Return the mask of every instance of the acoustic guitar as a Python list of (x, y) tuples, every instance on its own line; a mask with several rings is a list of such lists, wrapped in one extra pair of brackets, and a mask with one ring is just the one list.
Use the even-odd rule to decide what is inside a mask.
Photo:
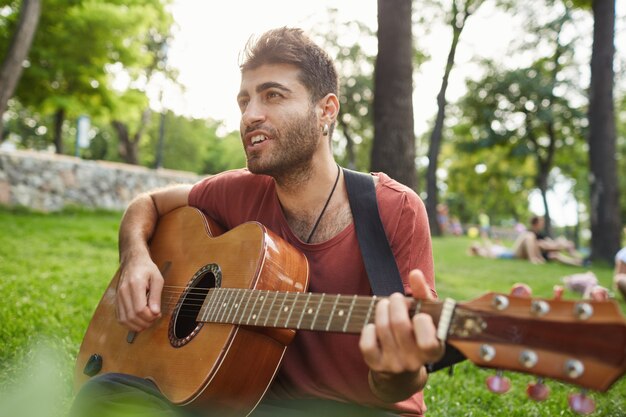
[[(139, 333), (131, 332), (116, 321), (115, 299), (119, 273), (113, 278), (96, 309), (81, 346), (75, 369), (76, 390), (92, 376), (112, 372), (131, 374), (152, 380), (170, 401), (179, 405), (204, 405), (241, 415), (249, 414), (261, 399), (275, 376), (286, 348), (298, 329), (318, 331), (359, 333), (365, 324), (372, 322), (378, 297), (308, 293), (308, 265), (305, 256), (259, 223), (249, 222), (226, 232), (196, 209), (185, 207), (176, 210), (160, 219), (150, 244), (150, 254), (166, 280), (162, 296), (162, 317), (148, 329)], [(517, 371), (555, 379), (589, 389), (605, 391), (626, 371), (626, 322), (614, 302), (529, 299), (490, 293), (467, 303), (412, 300), (411, 310), (429, 313), (437, 325), (438, 336), (478, 366)]]

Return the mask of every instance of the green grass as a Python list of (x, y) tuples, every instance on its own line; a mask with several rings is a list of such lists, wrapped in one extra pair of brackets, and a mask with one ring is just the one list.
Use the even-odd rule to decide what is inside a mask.
[[(23, 210), (0, 209), (0, 296), (3, 300), (0, 312), (0, 416), (63, 416), (71, 400), (74, 359), (93, 310), (115, 271), (117, 263), (117, 230), (121, 214), (114, 212), (89, 211), (77, 209), (57, 214), (34, 213)], [(525, 397), (525, 385), (533, 378), (523, 375), (509, 375), (513, 383), (511, 392), (502, 396), (489, 393), (483, 381), (493, 372), (480, 369), (467, 362), (456, 366), (452, 378), (444, 371), (432, 375), (425, 392), (430, 417), (449, 416), (574, 416), (567, 408), (567, 394), (575, 388), (549, 381), (552, 393), (548, 401), (536, 404)], [(538, 296), (550, 296), (553, 287), (563, 276), (582, 271), (582, 269), (554, 264), (536, 266), (522, 261), (477, 259), (466, 254), (470, 239), (445, 237), (433, 241), (439, 295), (467, 301), (489, 291), (506, 292), (514, 282), (527, 282)], [(598, 406), (595, 416), (626, 416), (626, 377), (616, 384), (608, 394), (592, 394)], [(607, 265), (594, 265), (592, 269), (604, 286), (611, 287), (611, 268)], [(32, 401), (32, 391), (37, 391), (37, 401)]]
[[(73, 363), (88, 322), (99, 299), (115, 270), (117, 261), (117, 231), (120, 213), (94, 212), (75, 210), (57, 214), (32, 213), (22, 210), (0, 209), (0, 296), (3, 301), (0, 310), (0, 384), (1, 390), (0, 405), (11, 403), (6, 399), (25, 396), (32, 390), (39, 391), (42, 383), (47, 394), (53, 389), (58, 395), (50, 397), (60, 398), (59, 410), (65, 409), (71, 397)], [(0, 415), (8, 412), (0, 407)], [(46, 405), (47, 415), (53, 412)], [(31, 400), (26, 399), (23, 409)]]

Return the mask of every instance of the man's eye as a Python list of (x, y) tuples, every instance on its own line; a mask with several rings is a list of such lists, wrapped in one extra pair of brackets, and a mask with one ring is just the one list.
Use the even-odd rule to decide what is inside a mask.
[(247, 107), (248, 103), (248, 100), (240, 100), (238, 103), (240, 109), (243, 110)]
[(267, 93), (267, 98), (274, 98), (281, 97), (281, 94), (277, 92), (272, 91)]

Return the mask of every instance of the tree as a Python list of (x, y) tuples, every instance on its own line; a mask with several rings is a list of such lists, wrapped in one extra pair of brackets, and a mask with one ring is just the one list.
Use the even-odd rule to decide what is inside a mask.
[[(189, 118), (166, 111), (165, 116), (165, 125), (169, 127), (164, 131), (165, 137), (163, 155), (164, 167), (168, 169), (183, 170), (203, 174), (215, 174), (226, 170), (245, 167), (246, 162), (240, 139), (239, 132), (222, 133), (223, 128), (220, 122), (210, 120)], [(154, 166), (155, 151), (159, 136), (160, 122), (159, 118), (153, 118), (148, 125), (146, 133), (146, 140), (140, 143), (140, 162), (145, 166)]]
[(428, 158), (429, 162), (426, 174), (426, 186), (427, 194), (426, 205), (430, 226), (431, 234), (440, 236), (441, 232), (437, 218), (438, 193), (437, 182), (437, 174), (439, 153), (441, 149), (446, 106), (446, 94), (449, 77), (453, 67), (456, 51), (461, 34), (470, 15), (478, 9), (484, 0), (452, 0), (451, 11), (448, 18), (448, 21), (452, 29), (452, 41), (447, 59), (441, 86), (437, 98), (437, 102), (438, 110), (429, 142)]
[(415, 142), (412, 97), (413, 87), (412, 79), (413, 59), (412, 32), (412, 13), (411, 0), (378, 0), (378, 36), (379, 46), (375, 64), (374, 127), (374, 137), (371, 161), (371, 171), (385, 171), (395, 179), (413, 189), (417, 187), (415, 160)]
[(571, 104), (565, 81), (559, 81), (561, 68), (567, 61), (566, 55), (572, 52), (571, 46), (567, 48), (560, 44), (557, 37), (554, 55), (535, 61), (530, 67), (506, 71), (501, 71), (491, 65), (488, 74), (479, 81), (468, 81), (468, 93), (459, 104), (464, 114), (460, 124), (467, 126), (466, 135), (458, 137), (458, 146), (461, 151), (473, 153), (485, 149), (498, 149), (502, 158), (508, 161), (519, 159), (522, 164), (530, 157), (534, 162), (534, 185), (540, 190), (544, 204), (547, 230), (550, 234), (550, 214), (547, 203), (547, 192), (550, 187), (550, 175), (559, 156), (562, 162), (580, 161), (584, 134), (584, 112)]
[(590, 173), (590, 205), (592, 240), (591, 238), (592, 258), (613, 262), (614, 257), (620, 247), (621, 224), (619, 208), (619, 192), (617, 175), (616, 146), (616, 132), (613, 97), (614, 75), (613, 63), (615, 50), (614, 41), (615, 19), (615, 0), (593, 0), (592, 5), (594, 21), (593, 43), (591, 61), (591, 78), (589, 92), (589, 133), (588, 137)]
[[(535, 182), (535, 165), (530, 158), (511, 157), (511, 149), (503, 143), (492, 146), (467, 146), (466, 142), (473, 143), (476, 135), (484, 134), (481, 128), (473, 124), (473, 119), (465, 119), (461, 117), (451, 129), (450, 137), (458, 138), (460, 142), (449, 141), (443, 144), (441, 154), (443, 169), (447, 174), (442, 190), (442, 202), (465, 224), (478, 222), (477, 216), (481, 209), (489, 214), (492, 224), (519, 222), (525, 222), (529, 218), (528, 199)], [(454, 120), (455, 112), (464, 109), (452, 107), (449, 117)]]
[[(339, 22), (337, 18), (337, 9), (330, 9), (328, 20), (336, 30), (323, 32), (318, 35), (322, 40), (325, 50), (332, 55), (339, 75), (339, 88), (340, 112), (337, 119), (337, 127), (333, 136), (334, 141), (333, 152), (339, 163), (351, 169), (366, 170), (370, 167), (371, 146), (373, 134), (373, 120), (372, 116), (373, 96), (373, 83), (372, 78), (375, 57), (373, 53), (368, 53), (366, 46), (369, 42), (375, 43), (376, 35), (369, 27), (357, 21)], [(358, 42), (351, 41), (358, 38)]]
[(26, 106), (42, 112), (54, 114), (53, 139), (58, 154), (64, 152), (63, 131), (66, 119), (85, 113), (100, 115), (109, 111), (114, 105), (115, 97), (110, 86), (116, 74), (124, 73), (134, 80), (140, 77), (151, 58), (147, 46), (147, 36), (155, 25), (160, 25), (169, 15), (165, 8), (165, 2), (160, 0), (131, 0), (123, 2), (108, 0), (77, 0), (70, 2), (63, 0), (47, 0), (40, 21), (40, 29), (34, 39), (29, 59), (30, 65), (24, 72), (15, 96)]
[(23, 69), (23, 64), (27, 56), (38, 25), (41, 12), (41, 0), (23, 0), (21, 5), (19, 21), (13, 37), (0, 68), (0, 143), (3, 139), (3, 115), (6, 110), (8, 101), (12, 96), (17, 85)]
[[(139, 154), (140, 142), (152, 116), (152, 111), (146, 95), (145, 88), (154, 84), (154, 78), (161, 77), (161, 83), (175, 78), (175, 71), (167, 69), (167, 54), (170, 22), (169, 18), (162, 18), (158, 26), (152, 27), (147, 36), (145, 45), (149, 59), (143, 72), (146, 82), (143, 89), (131, 88), (119, 95), (112, 112), (112, 119), (111, 123), (118, 136), (119, 142), (118, 147), (119, 153), (123, 161), (129, 164), (139, 164)], [(164, 108), (160, 117), (164, 121)], [(157, 165), (161, 166), (157, 156)], [(162, 89), (160, 99), (162, 106)]]

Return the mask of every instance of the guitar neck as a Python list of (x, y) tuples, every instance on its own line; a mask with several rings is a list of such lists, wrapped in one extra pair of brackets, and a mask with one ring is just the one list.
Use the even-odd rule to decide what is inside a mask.
[[(226, 288), (211, 288), (196, 319), (201, 322), (223, 323), (252, 326), (347, 333), (360, 333), (365, 325), (374, 321), (376, 304), (383, 298), (374, 296), (340, 295), (317, 293), (284, 292)], [(432, 316), (436, 324), (439, 320), (443, 303), (428, 301), (417, 301), (407, 297), (411, 316), (420, 310)]]

